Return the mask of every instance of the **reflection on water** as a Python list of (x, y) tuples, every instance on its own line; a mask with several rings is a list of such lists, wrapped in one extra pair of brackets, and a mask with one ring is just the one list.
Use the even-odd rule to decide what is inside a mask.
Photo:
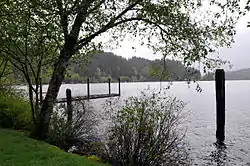
[(229, 165), (229, 161), (227, 157), (227, 148), (225, 144), (221, 144), (217, 142), (215, 143), (214, 144), (215, 148), (214, 152), (213, 150), (209, 156), (210, 160), (210, 164), (209, 162), (208, 165), (212, 165), (223, 166)]

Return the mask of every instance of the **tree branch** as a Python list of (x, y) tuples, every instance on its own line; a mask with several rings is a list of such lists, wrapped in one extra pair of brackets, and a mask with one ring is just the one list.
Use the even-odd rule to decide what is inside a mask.
[(151, 20), (145, 18), (137, 17), (131, 17), (133, 18), (128, 18), (115, 23), (113, 26), (114, 27), (127, 22), (136, 21), (142, 21), (150, 24), (155, 26), (155, 27), (159, 28), (161, 37), (164, 42), (167, 43), (171, 42), (174, 46), (174, 44), (172, 40), (168, 41), (166, 39), (164, 36), (164, 33), (168, 35), (169, 36), (171, 36), (171, 34), (161, 26), (161, 23), (151, 21)]
[(71, 6), (73, 7), (70, 7), (69, 11), (71, 11), (72, 12), (73, 10), (74, 12), (77, 7), (78, 2), (79, 4), (79, 0), (75, 0), (75, 3)]
[(99, 8), (105, 1), (106, 0), (101, 0), (100, 3), (99, 3), (89, 11), (87, 12), (90, 13), (91, 13)]
[(26, 17), (27, 17), (25, 31), (26, 31), (25, 38), (25, 55), (24, 53), (25, 60), (24, 67), (26, 71), (27, 77), (26, 79), (30, 81), (29, 74), (28, 65), (34, 77), (36, 78), (36, 74), (30, 61), (28, 57), (28, 42), (29, 34), (28, 36), (30, 24), (30, 12), (29, 12)]
[(14, 66), (19, 70), (21, 71), (23, 70), (12, 61), (11, 60), (13, 59), (11, 59), (7, 56), (3, 54), (1, 55), (5, 57), (3, 58), (5, 58)]
[(112, 26), (114, 27), (127, 22), (136, 21), (142, 21), (148, 23), (157, 27), (165, 33), (168, 34), (168, 33), (165, 29), (160, 26), (160, 23), (154, 22), (148, 19), (139, 17), (134, 17), (125, 19), (122, 20), (117, 22)]
[[(0, 81), (3, 76), (7, 67), (8, 61), (7, 60), (2, 60), (0, 67), (3, 65), (4, 65), (3, 68), (0, 74)], [(4, 64), (3, 64), (4, 63)]]
[(119, 14), (115, 17), (113, 18), (104, 26), (98, 31), (79, 41), (78, 41), (77, 45), (79, 45), (75, 48), (75, 52), (76, 51), (80, 49), (94, 38), (99, 35), (111, 28), (118, 25), (114, 22), (119, 19), (128, 12), (128, 11), (133, 9), (138, 3), (138, 1), (134, 3), (130, 5)]
[[(11, 62), (14, 60), (15, 61), (16, 61), (22, 65), (26, 63), (22, 62), (22, 60), (17, 56), (15, 56), (15, 53), (11, 50), (7, 51), (9, 50), (5, 50), (1, 49), (3, 50), (0, 49), (1, 52), (2, 50), (2, 53), (5, 53), (1, 55), (3, 56), (8, 60)], [(8, 55), (5, 55), (6, 54)]]
[[(17, 43), (16, 42), (15, 40), (7, 38), (6, 40), (8, 40), (3, 42), (9, 42), (5, 45), (9, 46), (7, 47), (10, 51), (11, 50), (13, 49), (9, 47), (12, 45), (20, 51), (22, 55), (23, 54), (24, 56), (24, 53)], [(5, 34), (2, 35), (5, 36)]]
[[(85, 3), (85, 1), (80, 5), (78, 11), (79, 9), (79, 11), (76, 16), (76, 18), (72, 27), (72, 29), (70, 33), (70, 37), (75, 38), (73, 39), (77, 40), (82, 24), (86, 18), (88, 14), (88, 10), (89, 6), (94, 2), (91, 0), (87, 0)], [(89, 5), (86, 5), (87, 4)]]
[(68, 35), (68, 15), (63, 7), (62, 0), (56, 0), (59, 11), (60, 16), (60, 20), (64, 35), (65, 40), (67, 39)]

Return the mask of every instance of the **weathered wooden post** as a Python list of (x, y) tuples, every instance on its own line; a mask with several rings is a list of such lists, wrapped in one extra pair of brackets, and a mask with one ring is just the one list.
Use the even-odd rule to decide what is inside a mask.
[(73, 108), (72, 105), (72, 99), (71, 90), (70, 89), (66, 89), (66, 93), (67, 105), (67, 122), (71, 127), (72, 121)]
[(108, 84), (109, 92), (109, 96), (111, 96), (111, 80), (112, 79), (108, 78)]
[(217, 69), (215, 75), (216, 93), (216, 121), (217, 125), (216, 134), (217, 141), (219, 141), (219, 143), (223, 143), (225, 139), (225, 73), (223, 69)]
[(120, 76), (118, 79), (118, 89), (119, 97), (121, 95), (121, 91), (120, 82)]
[(89, 78), (87, 78), (87, 94), (88, 100), (90, 97), (90, 93), (89, 82)]

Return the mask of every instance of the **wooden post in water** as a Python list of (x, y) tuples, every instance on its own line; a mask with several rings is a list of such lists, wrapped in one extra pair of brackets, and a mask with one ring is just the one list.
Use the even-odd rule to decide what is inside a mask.
[(111, 94), (111, 80), (112, 79), (108, 78), (108, 83), (109, 93), (109, 97)]
[(67, 121), (70, 126), (72, 123), (72, 115), (73, 111), (72, 104), (72, 99), (71, 90), (70, 89), (66, 89), (66, 93), (67, 105)]
[(223, 143), (225, 139), (225, 73), (223, 69), (217, 69), (215, 75), (216, 93), (216, 125), (217, 123), (216, 136), (218, 142), (219, 140), (219, 143)]
[(121, 95), (121, 91), (120, 82), (120, 76), (118, 79), (118, 87), (119, 97)]
[(89, 78), (87, 78), (87, 94), (88, 100), (90, 97), (90, 93), (89, 82)]

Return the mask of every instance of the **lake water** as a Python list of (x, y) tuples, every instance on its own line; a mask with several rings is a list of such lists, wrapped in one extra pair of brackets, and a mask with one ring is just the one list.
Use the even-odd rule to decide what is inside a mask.
[[(190, 110), (190, 113), (188, 117), (188, 121), (185, 125), (188, 127), (187, 134), (187, 139), (190, 145), (190, 151), (194, 165), (248, 165), (250, 166), (250, 81), (226, 81), (226, 141), (225, 139), (226, 149), (218, 149), (213, 145), (216, 140), (215, 135), (215, 112), (215, 103), (215, 82), (199, 82), (203, 92), (200, 93), (195, 90), (197, 84), (191, 84), (189, 88), (186, 82), (174, 82), (169, 91), (169, 93), (188, 103), (185, 110)], [(160, 83), (153, 82), (145, 82), (143, 83), (121, 83), (121, 95), (123, 99), (130, 96), (138, 95), (139, 91), (149, 87), (151, 88), (160, 89)], [(82, 84), (64, 84), (61, 88), (58, 97), (65, 97), (65, 90), (69, 87), (72, 91), (72, 95), (77, 96), (86, 95), (86, 85)], [(91, 84), (90, 89), (90, 94), (108, 93), (108, 84)], [(105, 102), (105, 99), (99, 99), (97, 100), (92, 100), (95, 107), (101, 110), (101, 104)], [(114, 83), (111, 85), (112, 93), (116, 93), (118, 90), (118, 85)], [(166, 87), (169, 83), (162, 83), (162, 87)], [(44, 86), (44, 90), (48, 87)]]

